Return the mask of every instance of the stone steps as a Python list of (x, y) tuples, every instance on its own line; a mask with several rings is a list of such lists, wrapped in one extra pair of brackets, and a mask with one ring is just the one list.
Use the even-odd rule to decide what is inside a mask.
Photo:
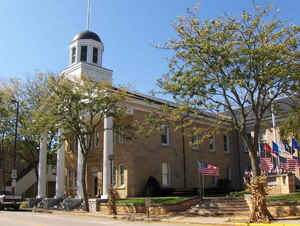
[(189, 215), (210, 216), (248, 216), (249, 214), (249, 208), (246, 201), (242, 198), (205, 198), (205, 199), (195, 206), (192, 207), (186, 211), (185, 210), (185, 214)]

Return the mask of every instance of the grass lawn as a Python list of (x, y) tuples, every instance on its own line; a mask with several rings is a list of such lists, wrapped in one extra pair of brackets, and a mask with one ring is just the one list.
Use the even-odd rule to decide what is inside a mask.
[[(192, 198), (190, 197), (184, 197), (175, 196), (171, 197), (151, 197), (151, 203), (154, 204), (173, 204)], [(145, 198), (139, 197), (135, 198), (133, 198), (117, 200), (117, 203), (124, 204), (144, 204), (145, 202)]]
[(296, 193), (284, 195), (280, 195), (268, 196), (267, 199), (268, 201), (275, 202), (300, 202), (300, 192), (296, 192)]

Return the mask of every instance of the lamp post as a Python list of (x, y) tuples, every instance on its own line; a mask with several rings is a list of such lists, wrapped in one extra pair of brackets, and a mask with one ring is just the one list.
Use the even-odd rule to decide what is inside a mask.
[(19, 108), (19, 101), (18, 101), (14, 99), (13, 98), (12, 103), (16, 103), (17, 107), (16, 118), (15, 123), (15, 127), (14, 144), (13, 161), (11, 176), (12, 182), (12, 192), (15, 196), (15, 191), (17, 175), (16, 164), (16, 156), (17, 140), (18, 126)]

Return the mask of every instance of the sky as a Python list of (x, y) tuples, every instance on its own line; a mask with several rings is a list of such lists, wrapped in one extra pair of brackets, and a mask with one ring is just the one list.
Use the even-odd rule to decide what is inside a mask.
[[(152, 43), (161, 43), (177, 36), (171, 25), (177, 17), (186, 15), (186, 8), (193, 8), (196, 4), (200, 5), (198, 14), (201, 19), (212, 19), (225, 13), (237, 16), (244, 10), (253, 10), (253, 0), (116, 0), (91, 0), (91, 9), (90, 30), (97, 33), (100, 37), (104, 44), (103, 67), (113, 70), (113, 85), (129, 85), (134, 89), (148, 95), (150, 90), (156, 89), (156, 80), (168, 71), (168, 65), (165, 57), (172, 54), (166, 50), (154, 48)], [(88, 0), (1, 0), (0, 11), (0, 80), (6, 80), (13, 77), (28, 78), (32, 77), (38, 72), (53, 72), (58, 73), (68, 66), (68, 58), (69, 44), (76, 34), (85, 30), (87, 6)], [(299, 25), (300, 19), (299, 9), (300, 5), (300, 0), (259, 0), (257, 4), (268, 2), (280, 9), (280, 17), (290, 23)]]

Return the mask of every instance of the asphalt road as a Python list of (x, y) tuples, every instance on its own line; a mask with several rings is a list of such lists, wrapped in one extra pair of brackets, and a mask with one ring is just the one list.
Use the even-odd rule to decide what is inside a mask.
[(177, 226), (181, 224), (175, 224), (155, 222), (138, 222), (122, 221), (111, 219), (104, 218), (100, 217), (68, 215), (53, 214), (43, 213), (35, 213), (28, 211), (0, 211), (0, 226), (97, 226), (108, 226), (112, 225), (121, 226), (143, 226), (147, 225), (162, 226), (166, 226), (166, 225), (170, 226), (175, 225)]

